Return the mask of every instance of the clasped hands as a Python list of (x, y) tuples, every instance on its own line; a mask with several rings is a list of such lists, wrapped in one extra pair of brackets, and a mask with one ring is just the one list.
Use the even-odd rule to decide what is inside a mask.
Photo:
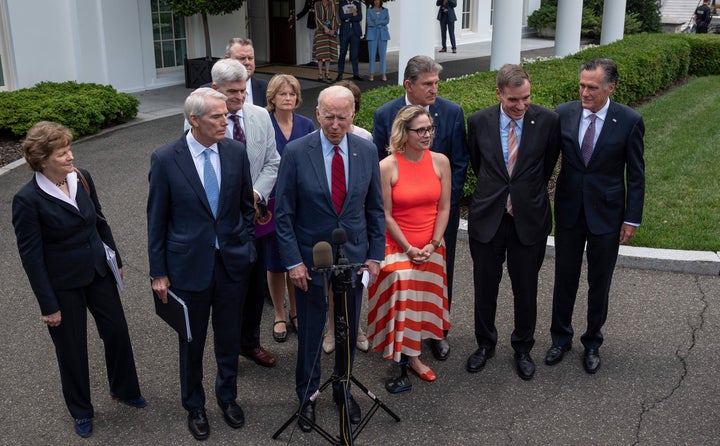
[(412, 246), (406, 252), (412, 263), (417, 264), (422, 264), (426, 263), (429, 259), (431, 255), (435, 250), (435, 248), (430, 242), (423, 247), (419, 248)]

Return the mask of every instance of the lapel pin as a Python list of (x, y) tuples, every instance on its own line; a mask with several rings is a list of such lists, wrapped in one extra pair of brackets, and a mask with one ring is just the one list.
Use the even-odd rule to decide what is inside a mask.
[(352, 155), (353, 157), (357, 157), (358, 156), (356, 152), (353, 152)]
[(617, 123), (617, 120), (614, 118), (612, 118), (612, 121), (615, 123)]
[(529, 122), (533, 125), (536, 123), (534, 122), (536, 121), (532, 120)]

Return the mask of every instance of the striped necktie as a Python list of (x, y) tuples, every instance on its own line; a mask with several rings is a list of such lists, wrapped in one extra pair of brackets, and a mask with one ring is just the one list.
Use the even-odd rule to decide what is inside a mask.
[[(507, 137), (508, 145), (508, 165), (507, 167), (509, 176), (512, 176), (517, 157), (518, 147), (518, 143), (517, 136), (515, 130), (515, 121), (511, 119), (509, 126), (508, 139)], [(507, 212), (511, 215), (513, 215), (512, 204), (511, 198), (509, 192), (508, 194), (506, 206)]]
[(340, 154), (340, 147), (336, 145), (332, 148), (335, 152), (332, 160), (331, 187), (332, 199), (337, 213), (340, 214), (346, 195), (345, 172), (344, 162), (342, 157)]

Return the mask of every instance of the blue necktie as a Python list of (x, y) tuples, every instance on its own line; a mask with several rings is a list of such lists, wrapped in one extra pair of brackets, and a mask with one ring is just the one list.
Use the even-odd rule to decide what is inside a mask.
[(210, 160), (211, 149), (207, 148), (203, 151), (204, 157), (204, 186), (207, 198), (214, 216), (216, 217), (219, 197), (219, 188), (216, 173)]

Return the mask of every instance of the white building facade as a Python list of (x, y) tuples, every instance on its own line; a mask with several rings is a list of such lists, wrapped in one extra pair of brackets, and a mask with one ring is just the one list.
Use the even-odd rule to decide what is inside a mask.
[[(184, 83), (183, 57), (204, 57), (204, 44), (201, 20), (196, 16), (187, 18), (175, 17), (168, 11), (164, 0), (0, 0), (0, 90), (13, 90), (32, 86), (41, 81), (71, 81), (108, 84), (123, 92), (133, 92)], [(302, 64), (306, 62), (310, 45), (305, 17), (295, 23), (294, 15), (302, 9), (305, 0), (247, 0), (242, 8), (231, 15), (209, 17), (212, 56), (223, 57), (226, 41), (231, 37), (246, 36), (253, 39), (258, 63)], [(397, 0), (386, 2), (384, 6), (389, 10), (391, 39), (387, 51), (399, 51), (402, 43), (418, 33), (431, 37), (435, 49), (440, 48), (440, 27), (436, 19), (437, 9), (434, 0)], [(455, 31), (458, 44), (487, 41), (493, 39), (493, 3), (502, 0), (458, 0)], [(540, 0), (512, 0), (523, 6), (512, 11), (522, 17), (516, 23), (526, 24), (527, 16), (540, 6)], [(422, 26), (400, 28), (404, 16), (422, 16)], [(519, 35), (523, 29), (513, 30)]]

